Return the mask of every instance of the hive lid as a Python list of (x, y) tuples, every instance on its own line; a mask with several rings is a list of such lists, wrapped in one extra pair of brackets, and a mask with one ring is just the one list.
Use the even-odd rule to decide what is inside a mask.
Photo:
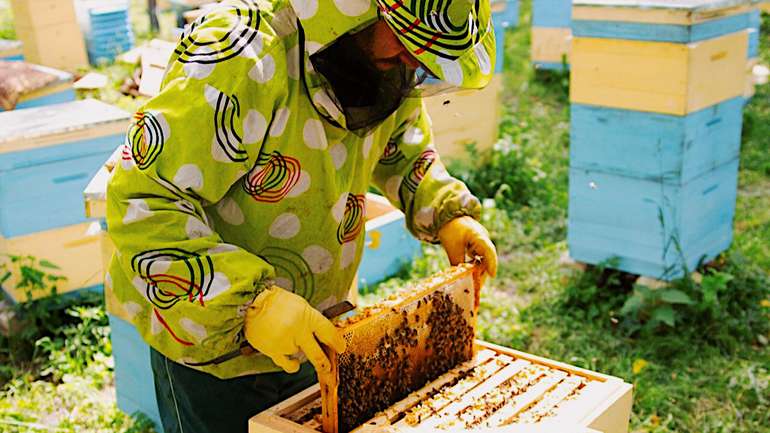
[(645, 9), (659, 9), (682, 10), (693, 12), (701, 12), (718, 10), (747, 5), (751, 4), (752, 0), (573, 0), (573, 6), (617, 7)]
[(115, 106), (93, 99), (86, 99), (77, 101), (25, 109), (21, 109), (0, 113), (0, 154), (9, 152), (60, 144), (66, 142), (116, 134), (122, 134), (126, 131), (130, 117), (129, 113)]

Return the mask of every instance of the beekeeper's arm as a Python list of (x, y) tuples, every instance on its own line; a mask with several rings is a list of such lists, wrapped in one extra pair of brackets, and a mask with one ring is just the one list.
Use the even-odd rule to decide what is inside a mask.
[(494, 277), (497, 267), (497, 258), (495, 248), (483, 226), (477, 221), (480, 216), (481, 207), (478, 199), (474, 197), (462, 182), (450, 176), (441, 161), (433, 143), (430, 120), (421, 100), (412, 99), (406, 103), (415, 106), (405, 112), (413, 112), (396, 131), (376, 167), (373, 178), (376, 186), (385, 193), (390, 202), (405, 213), (407, 227), (414, 236), (426, 242), (441, 243), (453, 265), (464, 262), (467, 257), (479, 256), (483, 258), (483, 264), (488, 274)]
[[(324, 319), (300, 297), (271, 286), (268, 281), (274, 276), (274, 268), (261, 258), (237, 246), (224, 243), (204, 212), (204, 205), (217, 204), (217, 210), (232, 214), (238, 214), (237, 204), (223, 197), (256, 163), (273, 114), (285, 103), (287, 96), (287, 66), (282, 43), (276, 36), (260, 33), (260, 44), (246, 47), (241, 55), (217, 63), (195, 62), (195, 54), (172, 60), (162, 92), (139, 110), (128, 133), (122, 161), (108, 187), (108, 231), (116, 246), (121, 267), (145, 301), (139, 320), (145, 320), (143, 337), (161, 353), (178, 362), (203, 362), (237, 348), (241, 341), (244, 321), (248, 317), (246, 339), (286, 371), (296, 371), (298, 364), (287, 357), (303, 348), (311, 361), (323, 367), (325, 359), (315, 348), (304, 348), (303, 343), (315, 340), (312, 333), (322, 327), (317, 336), (334, 347), (341, 347), (329, 332)], [(225, 12), (196, 28), (200, 39), (217, 39), (235, 18)]]

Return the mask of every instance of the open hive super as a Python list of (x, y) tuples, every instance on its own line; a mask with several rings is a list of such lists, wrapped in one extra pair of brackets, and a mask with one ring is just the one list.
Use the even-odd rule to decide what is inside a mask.
[[(627, 433), (632, 398), (632, 386), (619, 379), (473, 339), (477, 281), (471, 267), (458, 267), (442, 273), (422, 283), (422, 288), (411, 292), (412, 296), (392, 298), (342, 323), (347, 338), (352, 338), (349, 331), (380, 324), (372, 328), (381, 330), (364, 338), (355, 331), (347, 356), (336, 360), (334, 369), (328, 377), (320, 377), (320, 383), (253, 417), (249, 425), (250, 433), (377, 432), (391, 433), (450, 431), (518, 424), (547, 423), (598, 430), (607, 433)], [(435, 335), (440, 330), (449, 330), (441, 335)]]

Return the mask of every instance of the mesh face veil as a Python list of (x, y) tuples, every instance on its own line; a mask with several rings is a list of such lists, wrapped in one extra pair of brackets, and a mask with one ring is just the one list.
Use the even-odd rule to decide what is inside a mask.
[(324, 85), (333, 102), (344, 115), (347, 129), (361, 136), (365, 135), (398, 109), (406, 97), (417, 96), (416, 89), (429, 74), (421, 69), (415, 70), (400, 62), (395, 63), (385, 70), (377, 67), (371, 57), (361, 46), (357, 39), (367, 39), (366, 33), (373, 31), (371, 25), (357, 33), (344, 35), (327, 47), (309, 57), (314, 69), (323, 77)]

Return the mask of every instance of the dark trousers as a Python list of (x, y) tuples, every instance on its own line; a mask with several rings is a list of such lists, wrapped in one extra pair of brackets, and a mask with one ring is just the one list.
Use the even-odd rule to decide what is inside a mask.
[(246, 376), (223, 380), (213, 376), (173, 362), (155, 350), (151, 350), (151, 363), (154, 376), (156, 394), (163, 427), (165, 433), (239, 433), (248, 431), (248, 419), (262, 411), (308, 387), (317, 381), (315, 371), (310, 363), (304, 363), (298, 373), (292, 374), (281, 372)]

